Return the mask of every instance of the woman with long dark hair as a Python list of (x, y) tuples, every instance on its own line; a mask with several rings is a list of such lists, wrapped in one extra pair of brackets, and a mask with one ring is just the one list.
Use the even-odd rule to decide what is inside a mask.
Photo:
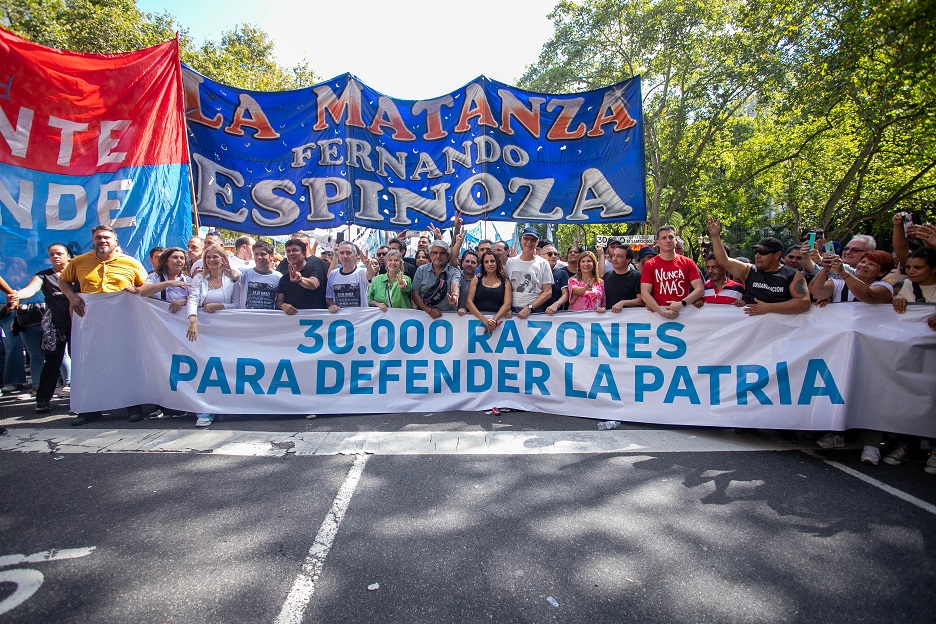
[(466, 303), (467, 310), (485, 325), (486, 333), (492, 333), (510, 313), (512, 297), (511, 282), (507, 279), (499, 257), (492, 251), (485, 251), (480, 257), (481, 273), (474, 277), (469, 287)]
[(175, 313), (186, 306), (192, 280), (185, 271), (187, 256), (186, 251), (179, 247), (172, 247), (162, 251), (156, 260), (153, 271), (147, 278), (145, 283), (140, 289), (141, 296), (155, 298), (169, 303), (169, 311)]

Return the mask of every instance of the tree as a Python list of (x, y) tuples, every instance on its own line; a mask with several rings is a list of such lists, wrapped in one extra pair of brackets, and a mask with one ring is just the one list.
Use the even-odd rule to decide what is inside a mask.
[(277, 65), (274, 54), (274, 44), (263, 30), (248, 24), (239, 24), (231, 31), (224, 33), (218, 43), (209, 41), (198, 51), (185, 54), (182, 59), (194, 69), (216, 81), (232, 86), (259, 91), (276, 91), (294, 89), (313, 84), (319, 80), (305, 61), (289, 70)]
[(197, 71), (219, 82), (243, 88), (272, 91), (292, 89), (312, 84), (318, 80), (305, 61), (290, 69), (279, 66), (275, 59), (273, 43), (265, 32), (254, 26), (243, 23), (223, 34), (219, 42), (208, 41), (201, 48), (195, 49), (187, 31), (169, 13), (151, 13), (140, 11), (133, 0), (0, 0), (0, 19), (7, 28), (34, 42), (54, 48), (85, 52), (104, 53), (125, 52), (155, 45), (178, 36), (182, 60)]
[(562, 1), (551, 14), (556, 32), (545, 46), (537, 64), (529, 68), (521, 81), (525, 86), (539, 90), (578, 90), (596, 88), (640, 74), (642, 78), (647, 168), (649, 175), (648, 220), (653, 227), (670, 220), (697, 188), (700, 172), (710, 169), (733, 119), (744, 114), (760, 92), (782, 82), (785, 73), (787, 50), (798, 33), (793, 25), (799, 17), (797, 11), (784, 5), (777, 9), (769, 2), (753, 9), (741, 0), (592, 0), (581, 5)]
[(739, 224), (731, 230), (747, 240), (762, 233), (793, 239), (802, 225), (821, 225), (834, 235), (889, 226), (889, 216), (896, 210), (914, 208), (931, 217), (936, 197), (936, 122), (929, 113), (936, 103), (936, 84), (932, 72), (936, 5), (928, 0), (808, 0), (803, 3), (749, 0), (588, 0), (580, 5), (563, 1), (551, 15), (556, 31), (522, 81), (535, 90), (583, 90), (606, 85), (642, 74), (648, 181), (648, 220), (652, 227), (673, 220), (688, 244), (704, 232), (704, 216), (715, 213)]
[(182, 48), (190, 45), (187, 33), (167, 14), (151, 14), (140, 11), (136, 6), (135, 0), (0, 0), (0, 19), (6, 28), (36, 43), (50, 47), (75, 51), (101, 53), (124, 52), (152, 46), (175, 37), (178, 30)]

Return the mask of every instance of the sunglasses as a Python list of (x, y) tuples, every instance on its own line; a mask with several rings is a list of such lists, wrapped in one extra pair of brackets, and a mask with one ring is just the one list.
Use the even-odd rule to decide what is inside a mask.
[(556, 252), (547, 252), (543, 255), (545, 255), (549, 257), (553, 257), (558, 256), (558, 253)]
[(755, 249), (754, 252), (757, 255), (770, 255), (774, 253), (778, 253), (779, 252), (772, 251), (768, 251), (760, 249)]
[(375, 255), (377, 255), (377, 257), (383, 257), (387, 255), (387, 253), (385, 252), (379, 252)]

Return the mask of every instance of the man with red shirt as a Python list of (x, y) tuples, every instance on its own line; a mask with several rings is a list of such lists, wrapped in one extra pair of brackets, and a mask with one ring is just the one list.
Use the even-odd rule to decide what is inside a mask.
[(695, 303), (696, 307), (701, 308), (704, 303), (734, 305), (739, 307), (743, 306), (744, 285), (728, 277), (725, 268), (720, 265), (713, 253), (706, 255), (705, 264), (706, 272), (709, 279), (704, 285), (704, 297)]
[(645, 262), (641, 274), (641, 297), (649, 309), (669, 319), (675, 319), (683, 308), (693, 303), (704, 295), (703, 283), (697, 265), (690, 258), (676, 255), (676, 235), (673, 226), (665, 225), (657, 229), (656, 240), (660, 253)]

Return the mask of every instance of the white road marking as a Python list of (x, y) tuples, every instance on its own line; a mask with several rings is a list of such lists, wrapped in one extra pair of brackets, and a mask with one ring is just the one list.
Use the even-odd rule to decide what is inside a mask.
[(828, 465), (875, 487), (917, 507), (932, 514), (936, 515), (936, 506), (895, 488), (869, 476), (837, 462), (825, 458), (818, 453), (812, 450), (803, 450), (807, 454), (821, 460)]
[[(44, 576), (40, 571), (26, 568), (17, 568), (0, 571), (0, 583), (14, 584), (14, 592), (0, 601), (0, 615), (7, 613), (27, 600), (38, 591), (44, 581)], [(58, 560), (79, 558), (91, 554), (96, 547), (91, 547), (64, 549), (53, 549), (39, 552), (29, 555), (17, 554), (0, 556), (0, 568), (18, 565), (22, 563), (41, 563)]]
[(0, 583), (15, 585), (13, 593), (0, 601), (0, 615), (7, 613), (27, 600), (38, 591), (44, 580), (43, 574), (37, 570), (27, 569), (14, 569), (10, 570), (0, 571)]
[(276, 624), (299, 624), (314, 593), (316, 583), (322, 571), (324, 563), (364, 469), (368, 456), (362, 453), (357, 455), (344, 481), (335, 498), (332, 506), (321, 526), (287, 597), (276, 620)]
[(89, 547), (66, 549), (55, 549), (39, 552), (29, 555), (24, 555), (20, 554), (0, 556), (0, 568), (16, 565), (23, 563), (37, 563), (83, 557), (92, 553), (96, 547)]
[(0, 451), (72, 453), (157, 452), (206, 453), (241, 456), (284, 456), (342, 455), (364, 453), (380, 455), (525, 455), (640, 452), (679, 452), (784, 451), (812, 448), (812, 443), (794, 444), (751, 435), (738, 435), (729, 429), (568, 431), (408, 431), (386, 432), (306, 432), (298, 433), (219, 430), (60, 429), (11, 428), (5, 436), (0, 437)]

